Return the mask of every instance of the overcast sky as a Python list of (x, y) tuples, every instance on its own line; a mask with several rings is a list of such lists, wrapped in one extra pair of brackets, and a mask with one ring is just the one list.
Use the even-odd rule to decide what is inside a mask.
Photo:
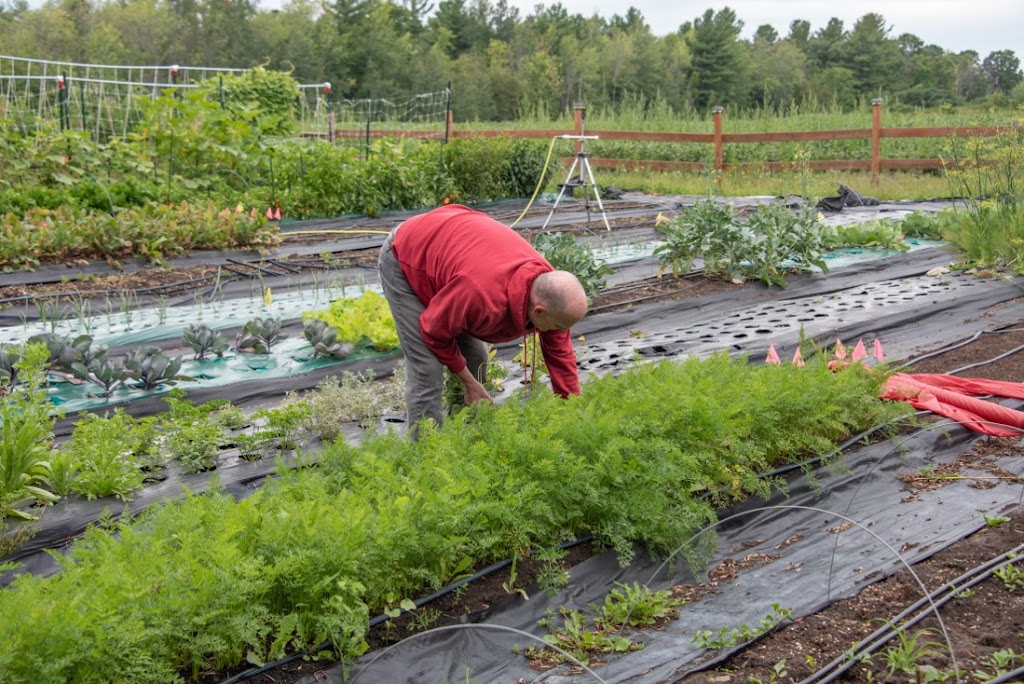
[[(699, 17), (709, 8), (717, 11), (729, 6), (744, 24), (742, 37), (749, 38), (760, 24), (771, 24), (782, 37), (787, 34), (790, 23), (795, 19), (805, 19), (811, 22), (812, 33), (825, 26), (832, 16), (843, 20), (845, 28), (851, 29), (859, 17), (872, 12), (881, 14), (891, 28), (890, 35), (894, 38), (903, 33), (914, 33), (926, 43), (933, 43), (949, 51), (976, 50), (982, 59), (995, 50), (1012, 50), (1024, 62), (1024, 0), (888, 0), (884, 2), (856, 0), (847, 3), (822, 0), (733, 0), (727, 3), (681, 2), (670, 0), (562, 0), (562, 4), (570, 14), (598, 15), (609, 20), (614, 14), (625, 15), (630, 6), (637, 8), (656, 35), (663, 35), (676, 30), (683, 23)], [(519, 9), (521, 18), (533, 13), (538, 2), (534, 0), (508, 0)]]

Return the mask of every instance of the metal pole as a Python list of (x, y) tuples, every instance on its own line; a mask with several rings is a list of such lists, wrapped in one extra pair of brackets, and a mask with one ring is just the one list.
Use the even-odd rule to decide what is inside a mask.
[(79, 82), (81, 117), (82, 130), (85, 131), (87, 128), (87, 122), (85, 108), (85, 82), (81, 80)]

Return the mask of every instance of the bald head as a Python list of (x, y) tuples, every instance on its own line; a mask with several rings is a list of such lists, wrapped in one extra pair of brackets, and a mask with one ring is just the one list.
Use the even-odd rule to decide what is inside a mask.
[(534, 281), (530, 292), (529, 317), (538, 330), (569, 329), (586, 315), (588, 307), (588, 300), (585, 290), (576, 276), (566, 271), (552, 271), (539, 275)]

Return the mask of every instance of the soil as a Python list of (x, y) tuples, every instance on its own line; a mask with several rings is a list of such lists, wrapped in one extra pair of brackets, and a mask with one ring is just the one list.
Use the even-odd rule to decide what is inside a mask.
[[(919, 586), (903, 572), (864, 588), (857, 596), (834, 604), (771, 633), (711, 669), (670, 680), (687, 684), (729, 684), (735, 682), (791, 682), (808, 678), (827, 663), (843, 654), (921, 596)], [(997, 672), (996, 657), (1001, 652), (1011, 663), (1004, 670), (1024, 667), (1024, 578), (1016, 586), (992, 576), (942, 607), (941, 618), (952, 640), (962, 683), (990, 680)], [(1000, 524), (993, 524), (914, 566), (914, 570), (929, 590), (1024, 543), (1024, 510), (1019, 508)], [(947, 652), (935, 644), (941, 641), (934, 616), (906, 630), (901, 643), (916, 643), (919, 656), (906, 673), (890, 667), (902, 639), (887, 642), (873, 657), (863, 659), (839, 677), (839, 681), (936, 681), (953, 666)], [(209, 266), (174, 271), (153, 269), (35, 287), (0, 286), (0, 299), (58, 292), (88, 296), (88, 292), (115, 289), (137, 289), (211, 275)], [(690, 297), (744, 286), (707, 277), (685, 278), (666, 277), (638, 284), (636, 288), (606, 292), (594, 302), (594, 314), (652, 299)], [(510, 596), (503, 586), (509, 578), (507, 569), (493, 573), (435, 601), (423, 610), (431, 610), (432, 626), (462, 622)], [(946, 373), (1024, 347), (1023, 320), (1010, 332), (984, 335), (964, 346), (917, 362), (908, 371), (916, 373)], [(966, 371), (958, 375), (1024, 382), (1024, 354), (1015, 351), (996, 362)], [(983, 439), (956, 463), (991, 463), (993, 456), (1024, 456), (1019, 439)], [(323, 663), (298, 661), (245, 680), (262, 684), (286, 682), (323, 672)], [(370, 648), (380, 648), (409, 634), (413, 616), (405, 616), (370, 632)], [(517, 586), (527, 586), (537, 579), (540, 564), (526, 558), (517, 564)], [(924, 487), (942, 486), (942, 479), (909, 479), (904, 482), (908, 496), (915, 496)], [(586, 544), (570, 549), (563, 563), (567, 567), (588, 558), (594, 551)], [(234, 673), (217, 672), (199, 678), (203, 682), (221, 681)], [(682, 586), (676, 590), (686, 596), (715, 588)], [(992, 478), (1013, 477), (992, 465)], [(956, 478), (957, 464), (938, 474)], [(977, 480), (977, 487), (992, 486), (992, 481)], [(1008, 681), (1024, 681), (1023, 675)], [(1024, 487), (1018, 479), (1010, 484)]]

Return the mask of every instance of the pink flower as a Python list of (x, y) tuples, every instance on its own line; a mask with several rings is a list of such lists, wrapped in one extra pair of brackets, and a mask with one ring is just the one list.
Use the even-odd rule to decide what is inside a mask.
[(767, 355), (766, 359), (766, 363), (774, 365), (780, 365), (781, 361), (774, 346), (775, 345), (770, 345)]
[(798, 345), (792, 358), (792, 365), (798, 367), (804, 367), (805, 364), (800, 347)]

